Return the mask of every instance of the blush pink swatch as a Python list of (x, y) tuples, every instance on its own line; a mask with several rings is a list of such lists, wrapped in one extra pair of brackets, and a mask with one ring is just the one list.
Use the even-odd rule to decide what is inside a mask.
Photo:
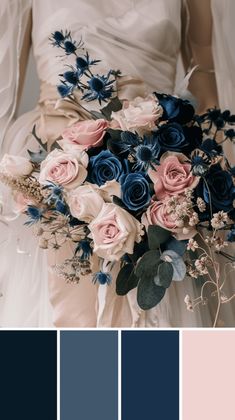
[(183, 420), (235, 420), (235, 384), (235, 330), (211, 330), (195, 331), (182, 331), (182, 338), (182, 404)]

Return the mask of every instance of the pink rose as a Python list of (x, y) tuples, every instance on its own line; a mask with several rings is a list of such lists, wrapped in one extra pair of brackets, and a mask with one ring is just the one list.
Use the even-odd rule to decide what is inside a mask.
[(90, 222), (98, 215), (101, 210), (104, 203), (103, 199), (99, 193), (99, 189), (91, 184), (85, 184), (87, 185), (82, 185), (68, 193), (67, 197), (67, 201), (72, 215), (81, 221)]
[(155, 122), (159, 119), (162, 114), (162, 108), (159, 104), (157, 100), (153, 95), (149, 95), (148, 97), (144, 98), (138, 97), (131, 101), (125, 101), (121, 110), (116, 112), (112, 112), (113, 124), (113, 129), (118, 127), (123, 130), (136, 131), (140, 134), (142, 134), (146, 131), (150, 131), (155, 126)]
[(170, 207), (167, 199), (164, 202), (160, 201), (153, 201), (152, 203), (142, 217), (142, 222), (145, 226), (147, 231), (149, 225), (157, 225), (163, 228), (172, 232), (177, 238), (179, 240), (187, 239), (193, 237), (196, 233), (196, 229), (188, 224), (186, 226), (183, 222), (183, 225), (179, 227), (179, 225), (177, 222), (177, 217), (174, 211), (170, 211)]
[(77, 151), (77, 153), (67, 153), (63, 151), (58, 149), (54, 149), (46, 158), (41, 164), (41, 168), (39, 178), (39, 183), (44, 184), (48, 182), (46, 181), (50, 181), (63, 186), (68, 189), (75, 188), (80, 185), (85, 181), (87, 174), (86, 168), (88, 164), (88, 157), (86, 153)]
[(0, 163), (0, 172), (13, 177), (25, 176), (30, 175), (33, 170), (33, 166), (29, 159), (19, 156), (15, 156), (7, 154), (5, 154), (2, 159)]
[(150, 177), (154, 184), (154, 188), (157, 199), (162, 200), (168, 196), (177, 195), (183, 193), (187, 188), (193, 189), (199, 183), (199, 178), (192, 175), (191, 168), (191, 164), (186, 162), (187, 158), (183, 154), (170, 152), (165, 152), (161, 158), (159, 166), (156, 166), (155, 170), (150, 169), (148, 173)]
[(98, 256), (110, 261), (118, 261), (126, 253), (132, 254), (133, 252), (135, 242), (140, 242), (143, 233), (142, 226), (139, 221), (122, 208), (111, 203), (105, 203), (103, 206), (101, 211), (93, 222), (91, 222), (88, 226), (91, 232), (91, 237), (94, 242), (94, 251)]
[(62, 134), (63, 140), (58, 142), (63, 148), (63, 149), (68, 151), (72, 148), (82, 150), (86, 150), (92, 147), (97, 147), (103, 145), (103, 138), (105, 134), (105, 131), (108, 126), (108, 122), (103, 119), (99, 119), (95, 120), (86, 120), (78, 122), (74, 125), (70, 127), (65, 129)]

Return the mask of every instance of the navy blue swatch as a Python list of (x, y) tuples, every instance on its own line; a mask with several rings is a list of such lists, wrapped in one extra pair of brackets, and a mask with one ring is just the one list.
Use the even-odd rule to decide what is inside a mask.
[(11, 331), (0, 331), (0, 392), (1, 398), (0, 415), (1, 419), (8, 420), (14, 420), (18, 419), (27, 420), (40, 420), (44, 419), (57, 420), (57, 336), (56, 331)]
[(114, 331), (78, 331), (62, 331), (60, 336), (61, 338), (61, 368), (60, 372), (61, 394), (61, 420), (118, 420), (118, 333)]
[(178, 331), (122, 331), (122, 420), (179, 420), (179, 338)]

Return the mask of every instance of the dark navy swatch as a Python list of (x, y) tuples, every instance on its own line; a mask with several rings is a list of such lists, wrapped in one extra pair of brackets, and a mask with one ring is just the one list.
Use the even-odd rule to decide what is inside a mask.
[(0, 331), (0, 393), (1, 397), (0, 416), (2, 420), (14, 420), (18, 419), (27, 420), (40, 420), (44, 419), (57, 420), (57, 336), (56, 331), (15, 331)]
[(179, 338), (178, 331), (122, 331), (122, 420), (179, 420)]
[(78, 331), (62, 331), (60, 336), (61, 338), (61, 368), (60, 372), (61, 394), (61, 420), (118, 420), (118, 333), (114, 331)]

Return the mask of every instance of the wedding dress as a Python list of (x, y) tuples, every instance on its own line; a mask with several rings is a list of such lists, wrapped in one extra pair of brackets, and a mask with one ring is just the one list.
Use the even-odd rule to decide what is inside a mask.
[[(120, 97), (132, 99), (136, 96), (143, 96), (155, 90), (167, 93), (174, 93), (176, 65), (181, 43), (181, 0), (42, 0), (10, 0), (0, 16), (5, 25), (13, 20), (16, 27), (15, 31), (6, 30), (13, 44), (7, 45), (13, 51), (1, 50), (2, 57), (9, 57), (5, 62), (5, 79), (0, 82), (0, 102), (3, 96), (6, 103), (2, 105), (0, 116), (3, 136), (2, 153), (27, 155), (27, 149), (35, 150), (36, 144), (30, 133), (34, 124), (45, 141), (52, 142), (68, 123), (68, 115), (74, 123), (78, 117), (73, 111), (63, 108), (55, 111), (54, 106), (58, 96), (55, 86), (58, 82), (58, 76), (63, 70), (63, 61), (58, 56), (58, 51), (51, 46), (48, 39), (54, 30), (67, 29), (71, 31), (74, 39), (82, 39), (91, 57), (102, 60), (99, 70), (100, 75), (110, 69), (121, 69), (123, 77), (120, 82)], [(182, 282), (174, 282), (168, 290), (162, 302), (156, 307), (148, 311), (143, 311), (137, 306), (135, 289), (124, 297), (117, 296), (115, 292), (115, 276), (118, 269), (117, 265), (113, 268), (111, 285), (94, 286), (91, 281), (91, 275), (81, 279), (78, 285), (67, 284), (53, 273), (49, 267), (70, 252), (69, 247), (59, 250), (57, 254), (47, 253), (37, 247), (37, 240), (24, 225), (24, 217), (17, 217), (12, 210), (12, 203), (6, 188), (2, 188), (3, 214), (7, 223), (2, 223), (0, 266), (0, 326), (5, 327), (49, 327), (53, 325), (60, 327), (199, 327), (212, 325), (212, 318), (209, 307), (205, 305), (193, 312), (187, 311), (184, 301), (185, 294), (195, 297), (201, 292), (193, 279), (186, 279)], [(41, 86), (41, 93), (38, 105), (34, 110), (23, 115), (10, 125), (9, 123), (14, 113), (17, 89), (19, 81), (18, 65), (19, 53), (22, 42), (25, 24), (29, 11), (32, 10), (32, 44)], [(5, 46), (6, 39), (1, 24), (0, 33), (0, 45)], [(228, 315), (233, 324), (233, 314)], [(89, 107), (94, 110), (94, 103)]]

